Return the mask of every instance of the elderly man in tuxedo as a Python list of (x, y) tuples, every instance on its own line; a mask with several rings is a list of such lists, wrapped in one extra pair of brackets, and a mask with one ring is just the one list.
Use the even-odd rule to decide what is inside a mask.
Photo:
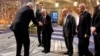
[(22, 46), (23, 44), (24, 50), (24, 56), (29, 56), (29, 52), (30, 42), (28, 28), (30, 27), (28, 27), (31, 20), (32, 20), (34, 24), (42, 26), (43, 24), (42, 23), (37, 21), (34, 16), (33, 7), (33, 3), (32, 2), (28, 2), (27, 5), (18, 10), (18, 12), (17, 12), (14, 20), (12, 24), (11, 25), (10, 29), (13, 31), (15, 36), (16, 42), (17, 46), (16, 44), (17, 48), (17, 49), (16, 53), (17, 51), (16, 56), (21, 56), (21, 52)]
[(92, 56), (92, 54), (89, 50), (88, 48), (89, 46), (89, 40), (91, 32), (90, 30), (91, 22), (91, 16), (89, 12), (87, 10), (86, 12), (86, 7), (84, 3), (80, 3), (82, 4), (79, 4), (79, 9), (80, 15), (79, 20), (79, 24), (77, 28), (78, 35), (79, 41), (78, 47), (79, 55), (80, 56), (85, 56), (83, 55), (88, 56)]
[(51, 18), (49, 14), (48, 15), (46, 9), (42, 9), (41, 11), (42, 17), (40, 17), (44, 20), (42, 20), (43, 26), (42, 36), (43, 40), (43, 44), (44, 50), (41, 52), (48, 53), (50, 52), (51, 42), (51, 37), (53, 30), (51, 20)]
[(67, 8), (64, 8), (62, 11), (62, 15), (64, 16), (63, 27), (63, 34), (66, 46), (68, 50), (66, 53), (63, 54), (68, 54), (70, 56), (74, 55), (73, 54), (73, 38), (76, 33), (75, 31), (76, 29), (76, 24), (75, 19), (72, 14), (71, 14)]

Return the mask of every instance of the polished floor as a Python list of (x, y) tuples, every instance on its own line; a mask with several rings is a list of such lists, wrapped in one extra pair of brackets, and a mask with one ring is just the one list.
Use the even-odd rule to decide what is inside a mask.
[[(56, 26), (58, 27), (53, 27), (54, 29), (54, 31), (52, 35), (51, 46), (51, 52), (47, 54), (45, 54), (41, 52), (43, 49), (42, 47), (38, 47), (38, 43), (37, 36), (33, 34), (30, 34), (30, 41), (31, 39), (30, 43), (31, 41), (30, 50), (30, 56), (69, 56), (67, 55), (62, 54), (67, 51), (64, 40), (62, 34), (62, 27), (60, 26)], [(16, 52), (16, 42), (14, 37), (13, 32), (12, 32), (8, 30), (5, 31), (1, 30), (0, 31), (0, 56), (15, 56)], [(74, 46), (74, 55), (72, 56), (78, 56), (78, 51), (77, 47), (78, 43), (78, 39), (76, 35), (74, 38), (73, 44)], [(89, 49), (93, 54), (94, 52), (94, 43), (93, 38), (91, 35), (90, 42)], [(22, 51), (22, 56), (24, 52), (23, 53), (23, 48)]]

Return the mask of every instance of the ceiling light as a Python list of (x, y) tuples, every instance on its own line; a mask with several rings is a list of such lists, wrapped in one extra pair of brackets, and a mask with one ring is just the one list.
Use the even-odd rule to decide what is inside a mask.
[(57, 1), (55, 4), (55, 7), (59, 7), (59, 3)]
[(99, 1), (95, 2), (97, 3), (98, 6), (100, 3)]
[(77, 6), (78, 4), (78, 2), (76, 0), (74, 3), (73, 1), (73, 6)]

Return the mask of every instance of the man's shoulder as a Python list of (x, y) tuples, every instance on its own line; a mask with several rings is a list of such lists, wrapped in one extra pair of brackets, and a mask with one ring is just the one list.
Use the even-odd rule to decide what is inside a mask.
[(99, 14), (100, 16), (100, 10), (99, 10), (96, 12), (98, 16)]
[(69, 14), (70, 19), (71, 18), (73, 18), (75, 17), (71, 14)]
[(21, 8), (19, 9), (21, 10), (30, 9), (27, 7), (29, 6), (25, 6)]
[(86, 14), (90, 15), (91, 14), (87, 11), (85, 11), (84, 14)]
[(39, 12), (41, 10), (37, 9), (36, 8), (36, 12)]
[(48, 14), (46, 15), (50, 17), (50, 14)]
[(51, 17), (48, 13), (47, 16), (46, 17), (52, 18)]
[(25, 6), (21, 8), (20, 7), (19, 12), (24, 12), (28, 10), (33, 10), (28, 7), (29, 6)]

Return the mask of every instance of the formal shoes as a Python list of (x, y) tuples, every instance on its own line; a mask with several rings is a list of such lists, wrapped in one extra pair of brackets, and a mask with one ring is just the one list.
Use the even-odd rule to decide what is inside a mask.
[(92, 56), (94, 55), (90, 52), (85, 52), (87, 53), (81, 54), (79, 52), (79, 56)]
[(84, 55), (87, 56), (92, 56), (94, 55), (90, 52), (88, 52)]
[(68, 52), (64, 53), (64, 55), (73, 56), (73, 53), (71, 52), (66, 51)]
[(40, 47), (42, 45), (40, 44), (37, 46)]
[(65, 55), (68, 54), (73, 54), (73, 52), (70, 52), (68, 51), (64, 53)]
[(70, 53), (68, 52), (63, 53), (66, 55)]
[(43, 47), (43, 44), (39, 44), (38, 47)]
[(84, 55), (80, 55), (78, 56), (82, 56)]
[(41, 52), (45, 53), (49, 53), (51, 51), (44, 50)]
[(18, 56), (23, 56), (21, 55), (15, 55)]

